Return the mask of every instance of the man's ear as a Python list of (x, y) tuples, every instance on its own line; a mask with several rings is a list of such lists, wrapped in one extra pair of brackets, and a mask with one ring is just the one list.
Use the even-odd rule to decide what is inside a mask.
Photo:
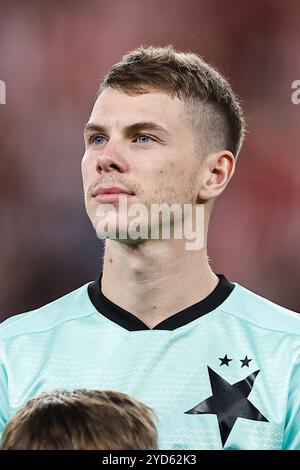
[(234, 174), (236, 161), (235, 158), (231, 152), (223, 149), (222, 151), (210, 154), (205, 157), (204, 158), (202, 166), (201, 177), (199, 188), (198, 198), (203, 201), (209, 200), (218, 196), (222, 193), (225, 188)]

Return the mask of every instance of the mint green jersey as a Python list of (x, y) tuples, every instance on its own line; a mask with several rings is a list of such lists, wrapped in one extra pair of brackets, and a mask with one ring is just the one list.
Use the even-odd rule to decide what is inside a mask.
[(300, 449), (300, 319), (298, 315), (255, 294), (238, 284), (228, 282), (224, 276), (219, 275), (219, 284), (207, 298), (175, 314), (151, 329), (136, 317), (108, 300), (102, 293), (100, 275), (98, 279), (36, 310), (11, 317), (0, 325), (0, 432), (11, 416), (31, 398), (44, 391), (81, 388), (120, 391), (128, 394), (152, 408), (158, 417), (159, 448), (164, 449)]

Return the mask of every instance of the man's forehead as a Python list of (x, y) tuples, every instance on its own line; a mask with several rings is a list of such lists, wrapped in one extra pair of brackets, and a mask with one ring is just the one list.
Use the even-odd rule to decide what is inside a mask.
[(98, 122), (109, 125), (117, 122), (121, 125), (127, 125), (133, 122), (144, 121), (150, 121), (171, 129), (178, 126), (178, 124), (181, 120), (181, 115), (183, 111), (183, 102), (177, 98), (173, 98), (165, 93), (157, 91), (150, 91), (146, 93), (131, 95), (125, 93), (114, 89), (108, 88), (103, 91), (97, 99), (94, 105), (89, 121)]

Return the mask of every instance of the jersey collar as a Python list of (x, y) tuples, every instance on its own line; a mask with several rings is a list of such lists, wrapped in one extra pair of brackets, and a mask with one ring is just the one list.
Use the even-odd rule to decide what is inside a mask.
[(102, 294), (101, 287), (102, 272), (97, 279), (88, 285), (88, 294), (90, 299), (97, 311), (115, 323), (129, 331), (152, 330), (174, 330), (185, 325), (198, 318), (214, 310), (224, 302), (234, 289), (235, 284), (229, 282), (223, 274), (217, 274), (219, 282), (213, 291), (204, 299), (178, 312), (159, 323), (154, 328), (150, 328), (134, 315), (115, 304)]

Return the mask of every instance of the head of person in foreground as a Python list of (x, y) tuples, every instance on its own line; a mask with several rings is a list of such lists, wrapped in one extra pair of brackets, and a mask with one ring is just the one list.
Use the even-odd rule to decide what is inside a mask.
[(84, 390), (79, 389), (74, 391), (57, 390), (51, 393), (44, 393), (28, 401), (26, 405), (16, 413), (6, 425), (2, 438), (1, 448), (5, 450), (23, 449), (36, 450), (57, 450), (61, 449), (84, 450), (117, 450), (158, 449), (157, 433), (152, 410), (140, 402), (125, 394), (113, 391)]

